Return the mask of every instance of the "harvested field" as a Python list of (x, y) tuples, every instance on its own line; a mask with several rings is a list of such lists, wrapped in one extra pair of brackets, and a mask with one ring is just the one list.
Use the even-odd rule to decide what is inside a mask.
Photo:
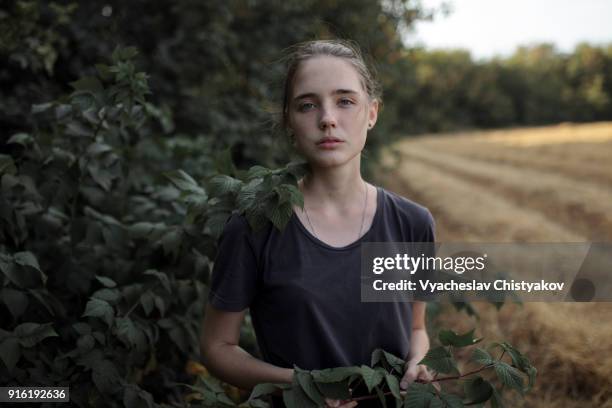
[[(379, 182), (387, 188), (428, 207), (436, 219), (438, 242), (563, 242), (612, 241), (612, 122), (580, 125), (564, 124), (546, 127), (426, 136), (403, 140), (392, 148), (398, 152), (398, 163), (388, 151), (383, 161), (386, 170), (380, 172)], [(612, 318), (612, 303), (528, 303), (522, 306), (506, 304), (498, 313), (492, 305), (477, 303), (475, 307), (481, 315), (480, 322), (446, 305), (439, 319), (441, 326), (460, 330), (475, 327), (490, 341), (507, 340), (526, 352), (539, 371), (537, 386), (524, 403), (516, 402), (517, 406), (540, 407), (612, 407)]]

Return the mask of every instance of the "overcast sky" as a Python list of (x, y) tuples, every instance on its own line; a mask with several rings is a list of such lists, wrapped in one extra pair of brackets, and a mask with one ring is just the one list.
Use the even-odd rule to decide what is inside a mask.
[[(595, 44), (612, 43), (612, 0), (445, 0), (451, 5), (453, 10), (448, 17), (440, 16), (432, 22), (419, 22), (416, 26), (416, 31), (407, 36), (406, 42), (410, 44), (421, 44), (429, 48), (464, 48), (470, 50), (474, 58), (488, 58), (497, 55), (505, 56), (511, 54), (517, 46), (538, 42), (553, 42), (560, 51), (571, 51), (577, 43), (585, 41)], [(437, 7), (443, 0), (421, 0), (426, 7)]]

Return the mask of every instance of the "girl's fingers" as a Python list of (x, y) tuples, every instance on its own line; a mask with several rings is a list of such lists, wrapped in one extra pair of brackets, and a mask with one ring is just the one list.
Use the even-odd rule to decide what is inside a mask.
[(326, 407), (333, 408), (352, 408), (358, 405), (357, 401), (346, 402), (341, 400), (325, 398)]

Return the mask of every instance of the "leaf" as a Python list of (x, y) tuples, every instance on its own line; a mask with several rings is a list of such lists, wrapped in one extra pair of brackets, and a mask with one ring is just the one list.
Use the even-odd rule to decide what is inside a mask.
[(97, 317), (101, 318), (106, 322), (108, 326), (111, 326), (113, 321), (114, 315), (114, 310), (112, 306), (107, 302), (103, 300), (93, 298), (86, 304), (86, 309), (82, 316), (85, 317), (89, 316), (92, 317)]
[(247, 179), (261, 178), (271, 173), (271, 170), (265, 167), (259, 165), (255, 165), (255, 166), (250, 167), (247, 174)]
[(456, 396), (456, 395), (444, 393), (440, 393), (440, 396), (445, 405), (443, 406), (450, 408), (464, 408), (464, 405), (460, 397)]
[(513, 365), (523, 372), (527, 372), (531, 366), (530, 360), (507, 342), (501, 343), (495, 343), (493, 344), (502, 348), (510, 355)]
[(254, 179), (245, 184), (242, 185), (240, 190), (237, 195), (236, 200), (237, 207), (241, 210), (245, 210), (253, 206), (257, 197), (257, 195), (260, 190), (260, 186), (262, 183), (262, 179)]
[(296, 186), (288, 184), (283, 184), (272, 189), (278, 194), (280, 204), (287, 202), (303, 207), (303, 196), (300, 190)]
[(481, 338), (475, 338), (474, 335), (475, 329), (474, 329), (462, 335), (458, 335), (458, 334), (451, 330), (444, 330), (440, 331), (439, 335), (439, 339), (442, 345), (446, 346), (463, 347), (470, 346), (479, 342), (483, 339)]
[(100, 81), (96, 78), (91, 76), (85, 76), (76, 81), (68, 83), (77, 91), (88, 92), (92, 93), (101, 92), (104, 90), (103, 86)]
[(298, 162), (291, 162), (285, 166), (284, 171), (288, 174), (292, 175), (296, 181), (300, 179), (306, 175), (310, 167), (309, 163), (304, 161)]
[(23, 252), (18, 252), (14, 254), (14, 261), (18, 264), (24, 266), (29, 266), (35, 269), (41, 273), (40, 267), (35, 255), (27, 250)]
[(210, 196), (219, 196), (228, 193), (238, 193), (243, 183), (239, 180), (224, 174), (213, 176), (213, 178), (209, 181)]
[(475, 378), (467, 380), (464, 385), (464, 389), (466, 396), (469, 401), (468, 405), (479, 404), (488, 401), (491, 397), (493, 392), (493, 388), (489, 382), (485, 380), (480, 376), (475, 377)]
[(502, 398), (497, 389), (493, 388), (493, 391), (492, 396), (490, 401), (491, 405), (491, 408), (504, 408), (505, 406)]
[(172, 256), (172, 259), (176, 259), (178, 257), (183, 236), (182, 228), (178, 227), (172, 227), (164, 234), (160, 240), (166, 256)]
[(236, 169), (232, 159), (231, 146), (219, 152), (221, 153), (216, 154), (213, 160), (214, 162), (214, 166), (217, 172), (221, 174), (236, 175)]
[(140, 298), (140, 302), (142, 306), (146, 316), (149, 316), (150, 314), (153, 310), (155, 306), (154, 304), (155, 300), (154, 301), (155, 295), (150, 291), (146, 291), (146, 292), (142, 294)]
[(271, 394), (277, 390), (290, 389), (292, 385), (288, 384), (278, 384), (266, 383), (262, 383), (256, 385), (253, 389), (249, 397), (249, 400), (255, 399), (263, 396)]
[(24, 313), (27, 308), (29, 302), (27, 296), (21, 291), (10, 288), (4, 287), (0, 292), (0, 298), (7, 307), (11, 314), (14, 318), (16, 320)]
[(112, 288), (116, 287), (116, 282), (110, 278), (103, 276), (96, 275), (95, 278), (104, 286), (108, 288)]
[(92, 130), (84, 126), (80, 123), (75, 121), (71, 121), (66, 126), (66, 134), (71, 136), (82, 137), (92, 137), (93, 139), (94, 134)]
[(391, 374), (388, 374), (385, 376), (387, 384), (392, 394), (396, 399), (400, 399), (402, 398), (400, 392), (399, 383), (397, 377)]
[(402, 359), (388, 352), (383, 350), (383, 354), (386, 360), (392, 368), (400, 374), (403, 374), (404, 372), (405, 361)]
[(434, 396), (431, 391), (429, 386), (425, 384), (420, 384), (414, 382), (409, 385), (405, 398), (404, 403), (404, 408), (429, 408), (430, 403)]
[(42, 112), (46, 111), (54, 106), (54, 102), (49, 102), (47, 103), (37, 104), (33, 104), (31, 108), (31, 113), (34, 114), (42, 113)]
[(270, 408), (270, 404), (261, 400), (251, 400), (253, 401), (248, 401), (248, 405), (246, 405), (250, 408)]
[(315, 370), (311, 371), (314, 380), (318, 383), (335, 383), (346, 379), (355, 374), (361, 374), (361, 369), (358, 367), (338, 367), (336, 368), (332, 368), (320, 370)]
[(92, 366), (92, 378), (95, 385), (102, 394), (112, 394), (120, 388), (120, 378), (118, 370), (112, 362), (108, 360), (102, 360)]
[(147, 275), (152, 276), (159, 280), (159, 281), (167, 292), (171, 293), (171, 289), (169, 280), (167, 274), (164, 273), (153, 269), (149, 269), (144, 272), (144, 275)]
[(100, 78), (105, 81), (110, 81), (113, 77), (111, 72), (109, 70), (109, 66), (105, 64), (95, 64), (95, 67), (98, 74)]
[(471, 357), (470, 360), (480, 364), (486, 365), (493, 364), (495, 360), (492, 357), (487, 351), (481, 348), (476, 348), (473, 352)]
[(129, 60), (134, 58), (139, 53), (137, 48), (132, 46), (126, 47), (117, 46), (113, 52), (111, 57), (115, 63), (122, 60)]
[(219, 403), (220, 403), (233, 407), (237, 406), (236, 405), (225, 393), (220, 393), (216, 395), (217, 401)]
[(118, 337), (127, 347), (134, 348), (143, 349), (146, 341), (144, 335), (141, 330), (137, 328), (133, 321), (127, 317), (119, 317), (115, 319), (116, 331)]
[(18, 339), (21, 346), (28, 348), (32, 347), (49, 337), (57, 337), (58, 335), (53, 328), (53, 323), (40, 324), (36, 323), (29, 322), (21, 324), (15, 328), (14, 333)]
[(13, 143), (23, 145), (21, 146), (27, 147), (27, 145), (33, 141), (33, 139), (31, 135), (26, 133), (17, 133), (17, 134), (12, 135), (6, 143), (9, 144)]
[(496, 374), (501, 382), (505, 385), (511, 388), (515, 389), (521, 393), (523, 393), (523, 379), (521, 375), (520, 371), (506, 363), (499, 361), (497, 361), (494, 366)]
[(446, 408), (446, 406), (444, 402), (441, 398), (436, 395), (430, 402), (429, 408)]
[(371, 359), (371, 366), (373, 367), (377, 365), (381, 360), (381, 359), (383, 356), (383, 350), (381, 349), (376, 349), (372, 352)]
[(362, 377), (367, 387), (369, 392), (371, 393), (372, 389), (379, 384), (383, 379), (383, 375), (369, 367), (365, 365), (361, 366)]
[(98, 142), (94, 142), (87, 147), (87, 153), (94, 157), (104, 153), (111, 152), (113, 151), (112, 147), (106, 144)]
[(113, 176), (110, 172), (104, 169), (99, 168), (96, 163), (90, 163), (87, 167), (88, 172), (94, 181), (106, 192), (110, 192), (112, 186)]
[(110, 304), (115, 304), (120, 299), (121, 295), (118, 289), (103, 288), (93, 293), (90, 297), (108, 302)]
[(146, 391), (133, 384), (129, 384), (124, 387), (123, 399), (123, 403), (126, 408), (139, 407), (146, 406), (150, 408), (155, 406), (152, 395)]
[(78, 334), (82, 336), (88, 334), (90, 334), (92, 329), (90, 324), (85, 323), (81, 322), (77, 322), (72, 325), (72, 326)]
[(309, 372), (296, 369), (295, 373), (296, 379), (299, 385), (307, 396), (319, 406), (326, 405), (323, 397), (314, 383), (312, 375)]
[(283, 401), (287, 408), (316, 408), (317, 406), (306, 394), (302, 389), (302, 388), (298, 386), (288, 390), (283, 390)]
[(155, 224), (148, 222), (138, 222), (127, 227), (131, 239), (140, 239), (145, 238), (156, 228)]
[(72, 105), (68, 104), (58, 104), (55, 108), (55, 114), (56, 120), (61, 121), (67, 117), (70, 113), (72, 113), (73, 108)]
[(375, 389), (380, 402), (382, 407), (385, 408), (387, 408), (386, 397), (383, 392), (381, 388), (377, 386)]
[(11, 373), (19, 360), (21, 356), (21, 350), (18, 339), (14, 337), (9, 337), (0, 342), (0, 357), (9, 371)]
[(275, 227), (282, 231), (290, 219), (293, 213), (293, 208), (291, 202), (287, 202), (277, 205), (273, 205), (271, 209), (267, 213), (268, 218), (271, 220)]
[(77, 341), (77, 347), (84, 353), (89, 351), (94, 348), (95, 342), (94, 338), (91, 334), (87, 334), (82, 337), (80, 337)]
[(425, 356), (419, 363), (427, 366), (440, 373), (454, 373), (459, 374), (459, 372), (455, 361), (450, 354), (446, 348), (442, 346), (430, 349)]
[(532, 388), (535, 384), (535, 382), (537, 374), (537, 370), (536, 368), (532, 366), (527, 370), (528, 380), (528, 384), (524, 391), (526, 392), (532, 389)]
[(158, 310), (161, 316), (163, 317), (165, 314), (165, 308), (166, 310), (164, 299), (158, 296), (155, 296), (154, 301), (155, 306)]
[(11, 156), (2, 154), (0, 154), (0, 175), (8, 174), (13, 175), (17, 174), (17, 169)]
[(218, 238), (222, 233), (224, 229), (226, 223), (228, 219), (232, 214), (223, 212), (221, 213), (216, 213), (209, 216), (205, 223), (205, 229), (208, 229), (213, 237)]
[(195, 193), (200, 193), (205, 194), (205, 192), (191, 176), (182, 170), (180, 169), (174, 171), (163, 173), (163, 175), (169, 179), (179, 190), (184, 191)]
[(347, 399), (351, 396), (346, 382), (342, 381), (338, 382), (317, 382), (316, 385), (319, 390), (323, 396), (327, 398), (338, 399)]

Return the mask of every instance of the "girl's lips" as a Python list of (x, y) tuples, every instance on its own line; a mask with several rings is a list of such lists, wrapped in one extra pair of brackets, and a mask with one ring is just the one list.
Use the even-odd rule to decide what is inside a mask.
[(317, 144), (318, 147), (324, 149), (332, 149), (336, 147), (342, 143), (342, 141), (336, 140), (328, 140)]

